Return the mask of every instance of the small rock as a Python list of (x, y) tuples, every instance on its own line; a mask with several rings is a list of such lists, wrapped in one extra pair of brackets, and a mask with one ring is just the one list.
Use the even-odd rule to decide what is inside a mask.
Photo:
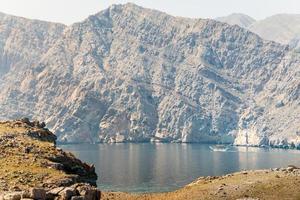
[(52, 162), (48, 162), (46, 165), (47, 167), (58, 170), (63, 170), (64, 169), (64, 165), (60, 163)]
[(59, 188), (55, 188), (47, 192), (48, 193), (52, 194), (56, 196), (63, 190), (66, 188), (64, 187), (57, 187)]
[(14, 193), (9, 193), (5, 195), (4, 195), (3, 199), (6, 200), (20, 200), (21, 198), (21, 192), (12, 192)]
[(291, 172), (296, 168), (293, 167), (289, 167), (285, 169), (287, 170), (285, 171)]
[(74, 196), (70, 199), (73, 200), (84, 200), (86, 199), (82, 196)]
[(24, 152), (24, 153), (29, 154), (31, 152), (32, 148), (33, 147), (25, 147)]
[(25, 199), (30, 198), (30, 194), (29, 191), (23, 191), (22, 194), (22, 199)]
[(72, 198), (70, 197), (76, 196), (78, 192), (75, 188), (71, 187), (68, 187), (64, 189), (58, 194), (62, 197), (62, 200), (69, 200)]
[(299, 169), (299, 167), (297, 167), (294, 165), (288, 165), (288, 167), (290, 167), (294, 169)]
[(14, 186), (10, 188), (10, 191), (21, 191), (21, 190), (18, 186)]
[(31, 188), (29, 192), (30, 194), (30, 198), (42, 200), (45, 200), (46, 198), (46, 191), (44, 189), (40, 188)]

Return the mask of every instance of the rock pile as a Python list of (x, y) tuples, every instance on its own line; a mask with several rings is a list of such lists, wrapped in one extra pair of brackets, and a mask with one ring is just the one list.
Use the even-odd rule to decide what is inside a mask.
[(94, 187), (88, 184), (77, 184), (67, 187), (60, 187), (47, 190), (43, 188), (30, 188), (29, 190), (23, 191), (18, 191), (8, 192), (0, 194), (0, 200), (19, 200), (23, 199), (30, 200), (30, 199), (35, 200), (100, 200), (101, 196), (101, 191)]

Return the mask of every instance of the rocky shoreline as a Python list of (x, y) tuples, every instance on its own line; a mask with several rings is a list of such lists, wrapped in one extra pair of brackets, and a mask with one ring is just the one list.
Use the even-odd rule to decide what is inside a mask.
[(268, 199), (272, 200), (277, 199), (279, 195), (281, 199), (296, 199), (300, 197), (300, 192), (296, 189), (300, 187), (300, 168), (293, 166), (289, 166), (286, 168), (278, 168), (266, 170), (245, 171), (216, 177), (200, 177), (192, 183), (180, 189), (173, 192), (152, 194), (133, 194), (114, 192), (101, 192), (96, 186), (97, 175), (94, 166), (82, 162), (70, 153), (65, 152), (61, 149), (56, 147), (56, 136), (45, 127), (45, 123), (32, 122), (25, 118), (20, 120), (0, 122), (0, 200), (95, 200), (103, 199), (110, 200), (173, 200), (189, 199), (193, 200), (210, 199)]
[(37, 121), (32, 122), (25, 118), (20, 120), (0, 122), (0, 196), (0, 200), (13, 200), (28, 199), (51, 200), (98, 200), (101, 196), (101, 191), (96, 188), (97, 175), (94, 166), (83, 162), (76, 158), (73, 154), (65, 152), (61, 149), (56, 147), (56, 136), (45, 127), (45, 123), (41, 123)]
[(277, 168), (265, 170), (253, 170), (238, 172), (221, 176), (215, 176), (201, 177), (193, 182), (178, 190), (172, 192), (147, 194), (132, 194), (116, 192), (103, 192), (102, 195), (103, 199), (110, 200), (181, 200), (185, 199), (192, 200), (222, 200), (226, 199), (231, 200), (298, 200), (300, 196), (299, 186), (300, 188), (300, 168), (295, 166), (289, 166), (285, 168)]

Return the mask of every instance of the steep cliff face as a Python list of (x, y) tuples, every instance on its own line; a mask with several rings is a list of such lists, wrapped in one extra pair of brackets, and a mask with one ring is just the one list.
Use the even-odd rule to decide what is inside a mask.
[[(16, 69), (2, 75), (2, 85), (5, 89), (0, 92), (0, 118), (14, 118), (21, 115), (33, 116), (45, 121), (57, 134), (60, 141), (73, 142), (175, 141), (180, 142), (234, 142), (238, 144), (250, 144), (299, 145), (298, 137), (299, 101), (299, 55), (291, 51), (285, 46), (263, 40), (256, 35), (244, 29), (211, 20), (176, 18), (160, 12), (142, 8), (132, 4), (113, 6), (81, 22), (68, 27), (53, 24), (48, 26), (53, 28), (42, 41), (56, 41), (47, 44), (30, 65), (23, 65), (20, 72), (17, 64), (12, 65)], [(15, 63), (14, 58), (10, 58), (8, 62)], [(28, 37), (34, 37), (34, 33), (30, 32)], [(15, 45), (23, 45), (16, 41)], [(18, 111), (10, 114), (10, 110)]]

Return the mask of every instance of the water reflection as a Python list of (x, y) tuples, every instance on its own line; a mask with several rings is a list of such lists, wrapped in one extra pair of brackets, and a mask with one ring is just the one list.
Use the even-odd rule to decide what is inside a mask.
[(214, 176), (243, 170), (244, 169), (258, 169), (276, 167), (284, 167), (289, 164), (300, 165), (299, 151), (278, 149), (264, 149), (245, 147), (233, 147), (229, 150), (224, 152), (216, 151), (212, 151), (208, 145), (198, 144), (98, 144), (93, 145), (87, 144), (80, 145), (65, 145), (60, 147), (72, 152), (81, 159), (89, 163), (95, 164), (97, 172), (99, 176), (98, 186), (103, 190), (107, 190), (137, 192), (156, 192), (173, 190), (189, 183), (200, 176)]

